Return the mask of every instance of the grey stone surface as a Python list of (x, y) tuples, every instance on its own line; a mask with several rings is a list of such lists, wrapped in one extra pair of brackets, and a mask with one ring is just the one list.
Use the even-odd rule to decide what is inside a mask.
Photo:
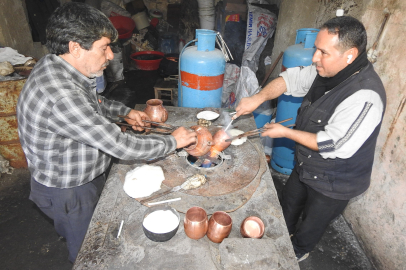
[(224, 269), (249, 269), (253, 270), (258, 269), (299, 269), (296, 263), (292, 264), (292, 260), (294, 257), (289, 252), (289, 260), (285, 260), (285, 258), (280, 255), (282, 251), (280, 250), (277, 242), (271, 239), (256, 239), (244, 238), (242, 239), (232, 238), (230, 239), (226, 239), (221, 243), (219, 247), (221, 259), (221, 264)]
[[(104, 189), (94, 214), (83, 244), (73, 269), (167, 269), (234, 269), (227, 265), (223, 265), (223, 256), (227, 255), (221, 252), (218, 244), (212, 243), (206, 236), (198, 240), (193, 240), (187, 237), (184, 231), (182, 222), (175, 236), (167, 242), (153, 242), (144, 235), (142, 228), (142, 219), (147, 208), (134, 199), (130, 198), (122, 189), (122, 176), (135, 167), (135, 164), (114, 164), (108, 178)], [(277, 195), (269, 169), (267, 167), (258, 186), (250, 200), (234, 211), (229, 213), (233, 221), (233, 227), (228, 240), (244, 240), (240, 233), (240, 224), (247, 216), (254, 215), (260, 217), (266, 226), (263, 241), (271, 241), (274, 245), (268, 247), (273, 248), (271, 254), (277, 254), (266, 259), (267, 265), (257, 269), (270, 269), (268, 264), (277, 257), (277, 269), (299, 269), (290, 241)], [(120, 237), (116, 238), (121, 219), (124, 223)], [(189, 108), (177, 108), (176, 110), (190, 113), (194, 111)], [(254, 264), (260, 266), (258, 257), (252, 257)], [(181, 119), (186, 120), (182, 113), (173, 114)], [(245, 249), (241, 243), (235, 246), (240, 250)], [(262, 147), (257, 137), (253, 142)], [(254, 121), (253, 117), (244, 119), (244, 121)], [(181, 219), (183, 222), (184, 214), (180, 212)], [(265, 156), (261, 157), (265, 160)]]

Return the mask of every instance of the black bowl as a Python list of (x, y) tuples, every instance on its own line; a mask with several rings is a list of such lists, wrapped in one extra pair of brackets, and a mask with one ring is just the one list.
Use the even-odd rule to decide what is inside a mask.
[(157, 206), (151, 207), (145, 212), (143, 220), (150, 214), (156, 211), (161, 210), (169, 210), (177, 216), (178, 220), (178, 224), (174, 230), (164, 233), (156, 233), (146, 229), (144, 225), (142, 226), (143, 228), (144, 234), (151, 240), (157, 242), (164, 242), (170, 240), (176, 233), (179, 227), (180, 219), (179, 213), (173, 208), (167, 205), (160, 205), (162, 206)]

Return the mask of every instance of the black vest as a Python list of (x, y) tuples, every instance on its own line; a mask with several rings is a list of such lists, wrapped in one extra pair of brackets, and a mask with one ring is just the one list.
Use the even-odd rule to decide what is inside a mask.
[[(295, 167), (300, 176), (300, 180), (315, 190), (327, 196), (335, 199), (348, 200), (364, 192), (369, 186), (377, 138), (381, 127), (381, 122), (370, 136), (353, 156), (347, 159), (336, 158), (334, 159), (324, 159), (319, 153), (299, 144), (296, 144), (295, 160), (297, 162)], [(314, 133), (319, 131), (323, 131), (328, 122), (338, 105), (348, 97), (362, 89), (366, 89), (371, 90), (379, 94), (383, 103), (385, 112), (386, 98), (384, 87), (379, 77), (374, 70), (372, 64), (370, 63), (358, 73), (353, 75), (320, 98), (311, 105), (306, 95), (299, 111), (296, 122), (296, 129)]]

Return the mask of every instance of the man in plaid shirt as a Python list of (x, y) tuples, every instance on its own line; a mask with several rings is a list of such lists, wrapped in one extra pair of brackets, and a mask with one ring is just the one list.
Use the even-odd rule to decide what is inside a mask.
[(105, 15), (91, 6), (81, 3), (69, 2), (56, 10), (50, 18), (47, 27), (47, 47), (51, 53), (42, 58), (33, 69), (19, 97), (17, 108), (19, 137), (31, 172), (31, 190), (30, 197), (44, 213), (54, 220), (55, 230), (62, 236), (66, 238), (69, 251), (69, 261), (74, 262), (83, 240), (105, 181), (104, 171), (108, 168), (112, 156), (125, 160), (158, 158), (164, 156), (178, 148), (182, 148), (196, 141), (196, 133), (182, 127), (167, 136), (139, 136), (123, 132), (114, 122), (118, 120), (117, 115), (127, 115), (130, 119), (126, 120), (135, 129), (141, 131), (144, 124), (142, 120), (149, 119), (145, 113), (131, 109), (116, 101), (108, 100), (96, 93), (96, 77), (101, 76), (108, 63), (114, 56), (109, 44), (117, 39), (118, 33)]

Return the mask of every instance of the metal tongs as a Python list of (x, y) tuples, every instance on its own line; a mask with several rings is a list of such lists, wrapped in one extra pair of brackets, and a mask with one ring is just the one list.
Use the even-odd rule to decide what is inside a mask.
[[(179, 127), (168, 124), (157, 122), (146, 120), (142, 120), (143, 122), (148, 123), (157, 126), (155, 127), (140, 126), (128, 124), (126, 123), (116, 122), (116, 124), (124, 126), (128, 126), (130, 127), (135, 126), (150, 130), (154, 132), (156, 132), (166, 134), (170, 134)], [(127, 116), (121, 115), (117, 115), (118, 117), (126, 119), (129, 119), (134, 120)]]
[[(236, 136), (234, 136), (230, 138), (225, 140), (225, 142), (230, 142), (236, 139), (241, 139), (239, 138), (247, 137), (259, 134), (267, 130), (267, 128), (263, 127), (261, 128), (249, 131), (246, 132)], [(287, 119), (286, 119), (276, 123), (276, 124), (280, 124), (291, 120), (294, 118), (289, 118)], [(295, 126), (295, 124), (291, 124), (286, 126), (284, 127), (291, 127)]]

